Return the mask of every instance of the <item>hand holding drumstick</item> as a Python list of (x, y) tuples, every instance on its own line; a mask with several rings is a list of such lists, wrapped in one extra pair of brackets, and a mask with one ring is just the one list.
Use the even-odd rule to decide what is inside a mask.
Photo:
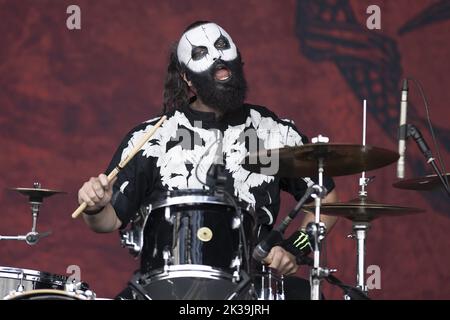
[(112, 187), (115, 181), (117, 175), (126, 165), (140, 150), (145, 143), (152, 137), (156, 130), (160, 127), (167, 117), (163, 116), (155, 125), (153, 128), (146, 133), (135, 147), (126, 158), (122, 160), (108, 176), (101, 174), (97, 177), (93, 177), (83, 185), (78, 194), (78, 199), (80, 206), (72, 213), (72, 218), (76, 218), (89, 206), (89, 211), (93, 212), (102, 208), (111, 201), (112, 193)]

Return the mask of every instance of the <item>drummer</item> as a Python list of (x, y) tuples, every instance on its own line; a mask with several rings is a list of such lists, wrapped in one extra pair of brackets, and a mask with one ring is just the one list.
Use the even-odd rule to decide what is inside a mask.
[[(276, 174), (277, 159), (272, 159), (271, 172), (260, 173), (247, 171), (240, 164), (249, 151), (296, 146), (307, 143), (308, 139), (298, 131), (292, 121), (284, 120), (265, 107), (246, 103), (247, 86), (240, 52), (228, 33), (217, 24), (204, 21), (197, 21), (188, 26), (178, 41), (171, 49), (164, 88), (164, 113), (167, 119), (150, 140), (109, 185), (105, 173), (91, 178), (78, 191), (78, 202), (89, 204), (82, 215), (86, 223), (94, 232), (111, 232), (125, 227), (147, 198), (156, 193), (167, 190), (192, 189), (208, 189), (205, 185), (208, 170), (217, 158), (225, 164), (226, 188), (230, 194), (234, 195), (244, 209), (255, 210), (258, 221), (258, 235), (262, 239), (275, 224), (280, 206), (280, 190), (288, 192), (298, 200), (302, 197), (307, 188), (316, 181), (314, 177), (281, 177)], [(300, 249), (291, 243), (286, 243), (281, 246), (274, 246), (263, 262), (286, 276), (297, 273), (296, 255), (308, 253), (309, 246), (304, 246)], [(144, 132), (152, 128), (161, 117), (156, 117), (135, 127), (126, 135), (115, 153), (107, 170), (107, 174), (124, 158)], [(325, 177), (324, 184), (328, 192), (323, 202), (337, 202), (333, 179)], [(300, 289), (304, 296), (286, 293), (286, 297), (309, 298), (309, 289), (305, 280), (305, 287)], [(321, 216), (329, 232), (335, 222), (335, 217)], [(301, 224), (302, 228), (315, 219), (312, 214), (306, 214)]]

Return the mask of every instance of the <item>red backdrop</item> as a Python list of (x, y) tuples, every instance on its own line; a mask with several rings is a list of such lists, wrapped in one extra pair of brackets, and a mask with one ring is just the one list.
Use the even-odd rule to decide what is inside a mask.
[[(99, 296), (111, 297), (125, 285), (137, 263), (120, 245), (118, 234), (94, 234), (87, 229), (81, 219), (73, 220), (69, 216), (76, 206), (76, 193), (82, 182), (104, 170), (121, 138), (134, 125), (155, 115), (161, 108), (163, 82), (169, 46), (189, 23), (196, 20), (213, 20), (222, 25), (233, 37), (241, 51), (250, 88), (248, 101), (268, 106), (281, 116), (294, 119), (298, 127), (308, 135), (327, 134), (332, 142), (361, 143), (362, 97), (368, 98), (368, 144), (395, 150), (400, 78), (411, 74), (422, 82), (430, 101), (433, 120), (438, 128), (444, 162), (449, 160), (448, 130), (450, 91), (449, 45), (450, 17), (448, 6), (442, 1), (310, 1), (306, 0), (192, 1), (83, 1), (26, 1), (0, 0), (0, 143), (1, 147), (0, 172), (1, 236), (29, 232), (31, 219), (26, 198), (6, 188), (11, 187), (31, 187), (34, 181), (42, 182), (43, 187), (64, 190), (69, 193), (45, 199), (38, 227), (42, 231), (53, 230), (53, 235), (31, 248), (22, 242), (0, 241), (0, 265), (26, 268), (64, 274), (68, 265), (80, 265), (82, 277)], [(426, 194), (395, 189), (390, 186), (395, 179), (395, 164), (369, 173), (377, 177), (369, 188), (369, 196), (378, 202), (419, 207), (428, 210), (423, 214), (374, 221), (368, 237), (367, 262), (381, 267), (381, 289), (371, 291), (372, 298), (391, 299), (449, 299), (449, 201), (438, 191)], [(348, 283), (355, 283), (355, 242), (345, 237), (351, 230), (351, 222), (340, 221), (329, 237), (327, 247), (328, 265), (339, 269), (337, 276)], [(430, 173), (411, 142), (408, 147), (407, 176), (412, 177)], [(336, 179), (341, 201), (347, 201), (357, 196), (358, 175)], [(81, 7), (81, 30), (71, 31), (66, 28), (66, 7), (75, 3)], [(381, 7), (381, 31), (366, 30), (366, 9), (372, 3)], [(411, 89), (412, 118), (425, 133), (423, 106), (416, 89)], [(340, 299), (340, 291), (325, 284), (326, 297)], [(288, 196), (283, 196), (282, 217), (294, 203)], [(397, 32), (406, 24), (411, 27), (404, 32)]]

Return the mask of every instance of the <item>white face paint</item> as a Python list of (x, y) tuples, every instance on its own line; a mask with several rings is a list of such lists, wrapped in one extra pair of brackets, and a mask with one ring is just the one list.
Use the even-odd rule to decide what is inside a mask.
[(199, 26), (184, 33), (179, 42), (177, 50), (177, 55), (180, 62), (185, 64), (191, 71), (199, 73), (205, 71), (210, 68), (213, 63), (218, 59), (226, 61), (234, 60), (238, 56), (236, 46), (227, 32), (215, 23), (207, 23)]

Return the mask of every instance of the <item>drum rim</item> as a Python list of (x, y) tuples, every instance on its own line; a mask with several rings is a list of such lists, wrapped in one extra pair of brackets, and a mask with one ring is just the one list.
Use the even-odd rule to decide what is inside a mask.
[(20, 299), (26, 297), (32, 296), (36, 294), (45, 294), (61, 296), (70, 297), (74, 298), (76, 300), (89, 300), (88, 298), (84, 296), (77, 293), (75, 293), (63, 290), (51, 289), (34, 289), (36, 290), (31, 290), (20, 292), (15, 291), (2, 298), (4, 300), (11, 300)]
[(143, 274), (139, 272), (135, 277), (137, 281), (144, 281), (146, 286), (150, 284), (157, 281), (174, 279), (179, 278), (197, 278), (213, 280), (220, 280), (233, 281), (233, 275), (218, 268), (212, 267), (207, 265), (189, 264), (181, 264), (179, 265), (174, 265), (168, 266), (164, 268), (159, 268), (151, 271), (147, 273)]
[(210, 195), (182, 195), (178, 196), (168, 197), (163, 200), (159, 200), (150, 204), (152, 210), (158, 209), (166, 207), (176, 206), (180, 205), (185, 206), (193, 205), (210, 204), (226, 206), (234, 209), (233, 204), (227, 202), (219, 197)]
[(67, 281), (68, 277), (43, 271), (28, 269), (21, 268), (9, 267), (0, 266), (0, 279), (4, 278), (18, 280), (31, 281), (46, 282), (50, 282), (57, 285), (64, 285)]

